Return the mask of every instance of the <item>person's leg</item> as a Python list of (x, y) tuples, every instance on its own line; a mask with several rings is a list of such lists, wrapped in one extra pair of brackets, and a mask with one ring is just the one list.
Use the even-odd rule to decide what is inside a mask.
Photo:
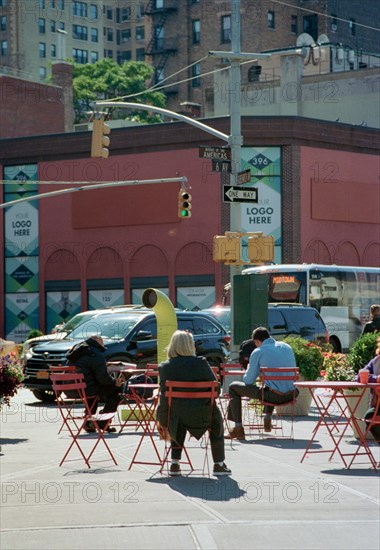
[(219, 409), (217, 406), (214, 406), (211, 424), (210, 437), (210, 442), (212, 455), (214, 463), (219, 463), (223, 464), (225, 459), (224, 440), (224, 432), (223, 419)]
[(234, 428), (230, 429), (228, 435), (226, 435), (226, 439), (238, 439), (245, 440), (245, 433), (242, 424), (242, 418), (241, 397), (247, 397), (251, 399), (260, 399), (261, 395), (261, 389), (254, 385), (246, 385), (242, 382), (232, 382), (229, 388), (229, 393), (230, 399), (227, 414), (227, 419), (234, 422), (235, 424)]
[[(286, 395), (280, 395), (272, 391), (268, 388), (264, 388), (264, 402), (272, 403), (275, 405), (285, 404), (293, 399), (293, 393)], [(275, 407), (270, 405), (264, 405), (264, 431), (269, 433), (272, 429), (272, 419), (273, 411)], [(299, 392), (296, 388), (296, 394), (298, 395)], [(261, 400), (262, 394), (259, 399)]]
[(178, 461), (181, 459), (183, 446), (185, 441), (187, 430), (182, 424), (178, 423), (176, 434), (176, 439), (171, 441), (171, 455), (172, 461)]
[[(103, 386), (101, 389), (101, 397), (104, 401), (104, 405), (100, 412), (101, 413), (111, 413), (116, 412), (118, 406), (120, 402), (120, 388), (115, 386)], [(104, 428), (108, 424), (107, 431), (115, 432), (117, 430), (113, 427), (111, 427), (111, 422), (105, 421), (98, 421), (99, 428)]]
[[(370, 429), (370, 431), (378, 445), (380, 445), (380, 425), (376, 424), (377, 425), (373, 425)], [(368, 410), (367, 411), (364, 416), (364, 420), (366, 421), (367, 426), (369, 425), (369, 421), (373, 416), (375, 411), (375, 407), (373, 407)]]

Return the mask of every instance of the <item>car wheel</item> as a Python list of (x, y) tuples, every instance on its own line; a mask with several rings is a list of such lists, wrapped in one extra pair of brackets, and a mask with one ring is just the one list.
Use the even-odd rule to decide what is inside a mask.
[(32, 392), (37, 399), (43, 402), (50, 403), (51, 403), (55, 402), (56, 398), (55, 394), (53, 390), (32, 390)]

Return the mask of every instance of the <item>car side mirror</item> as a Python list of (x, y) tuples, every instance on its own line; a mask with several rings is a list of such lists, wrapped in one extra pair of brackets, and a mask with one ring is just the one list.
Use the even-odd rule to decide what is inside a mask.
[(139, 330), (135, 336), (134, 335), (133, 341), (143, 341), (152, 339), (153, 337), (152, 333), (149, 331)]

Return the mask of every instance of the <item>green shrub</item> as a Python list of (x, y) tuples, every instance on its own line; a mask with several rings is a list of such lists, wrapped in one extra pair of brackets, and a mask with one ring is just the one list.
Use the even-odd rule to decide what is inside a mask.
[(295, 355), (296, 363), (302, 377), (306, 380), (312, 381), (317, 380), (320, 376), (320, 372), (323, 367), (324, 356), (320, 347), (300, 337), (286, 337), (283, 341), (291, 346)]
[(348, 362), (353, 368), (356, 374), (361, 369), (365, 367), (371, 359), (375, 356), (376, 344), (377, 340), (379, 337), (379, 333), (373, 332), (375, 333), (367, 333), (358, 338), (352, 345), (349, 350), (347, 358)]
[(44, 335), (43, 334), (43, 332), (37, 329), (31, 329), (28, 334), (26, 339), (29, 339)]

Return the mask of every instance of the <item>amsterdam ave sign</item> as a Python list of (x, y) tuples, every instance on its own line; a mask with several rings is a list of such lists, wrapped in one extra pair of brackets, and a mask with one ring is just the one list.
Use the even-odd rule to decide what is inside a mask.
[(254, 203), (258, 203), (258, 199), (257, 188), (247, 188), (245, 189), (241, 187), (232, 186), (228, 186), (224, 185), (223, 188), (223, 201), (226, 202), (245, 203), (243, 202)]

